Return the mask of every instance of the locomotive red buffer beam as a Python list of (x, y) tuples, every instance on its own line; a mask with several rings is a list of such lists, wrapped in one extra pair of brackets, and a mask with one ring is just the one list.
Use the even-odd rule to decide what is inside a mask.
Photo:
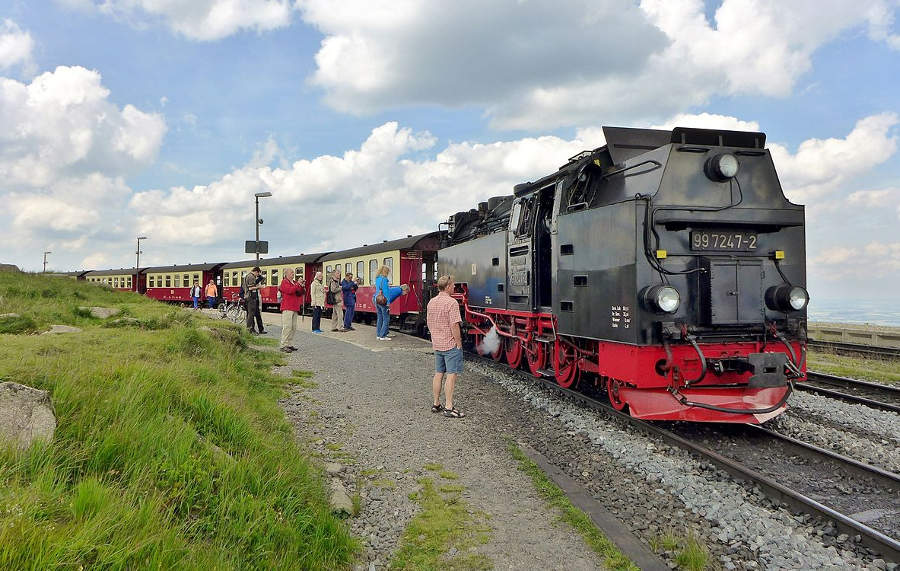
[[(785, 371), (791, 369), (792, 356), (787, 353), (787, 348), (770, 345), (765, 349), (755, 343), (721, 344), (700, 344), (704, 359), (689, 345), (672, 345), (670, 359), (662, 346), (634, 346), (615, 343), (600, 343), (598, 349), (600, 375), (608, 376), (613, 404), (627, 405), (631, 416), (647, 420), (681, 420), (695, 422), (762, 423), (784, 412), (793, 387)], [(801, 352), (800, 344), (791, 344), (796, 356)], [(665, 363), (671, 364), (669, 371), (661, 370)], [(805, 364), (799, 363), (802, 369), (805, 376)], [(703, 379), (692, 384), (691, 379)]]

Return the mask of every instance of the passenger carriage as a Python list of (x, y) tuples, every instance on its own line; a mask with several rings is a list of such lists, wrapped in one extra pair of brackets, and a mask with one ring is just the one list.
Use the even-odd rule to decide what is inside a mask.
[(73, 273), (77, 275), (70, 276), (76, 279), (82, 279), (90, 283), (101, 284), (120, 291), (131, 291), (139, 293), (143, 293), (145, 289), (145, 277), (141, 269), (129, 268), (131, 269), (122, 268), (124, 269), (112, 269)]
[(221, 270), (222, 276), (222, 288), (224, 299), (230, 300), (239, 293), (244, 276), (256, 266), (260, 266), (264, 286), (260, 291), (261, 298), (264, 306), (270, 306), (280, 304), (277, 294), (279, 285), (284, 276), (285, 269), (292, 269), (305, 285), (306, 289), (302, 300), (304, 305), (308, 304), (309, 298), (309, 287), (317, 271), (321, 270), (321, 264), (318, 260), (326, 254), (318, 253), (282, 257), (234, 262), (223, 265)]
[(195, 280), (204, 290), (210, 279), (218, 283), (219, 273), (223, 263), (218, 263), (210, 263), (151, 267), (144, 270), (146, 281), (146, 295), (153, 299), (170, 302), (191, 302), (190, 290)]
[(363, 279), (357, 294), (356, 313), (370, 320), (376, 313), (373, 297), (376, 273), (381, 266), (387, 266), (391, 271), (389, 278), (391, 285), (409, 284), (409, 294), (398, 298), (390, 307), (390, 314), (402, 324), (413, 325), (418, 333), (422, 333), (425, 319), (424, 308), (434, 284), (436, 268), (436, 252), (440, 244), (442, 232), (431, 232), (375, 244), (332, 253), (322, 257), (321, 262), (327, 280), (334, 269), (340, 269), (342, 280), (348, 271)]

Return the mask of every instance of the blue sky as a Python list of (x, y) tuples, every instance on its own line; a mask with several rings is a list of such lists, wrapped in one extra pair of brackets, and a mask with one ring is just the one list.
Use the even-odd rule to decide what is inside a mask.
[(432, 229), (449, 214), (493, 195), (509, 193), (515, 183), (545, 175), (576, 151), (601, 145), (600, 125), (747, 128), (766, 131), (787, 196), (807, 205), (810, 290), (820, 297), (888, 297), (900, 274), (900, 163), (897, 159), (900, 68), (900, 2), (886, 0), (784, 3), (764, 0), (603, 2), (598, 0), (477, 2), (276, 0), (160, 2), (145, 0), (0, 1), (0, 124), (0, 193), (7, 208), (0, 220), (9, 230), (0, 246), (0, 260), (37, 270), (45, 248), (55, 269), (133, 265), (133, 238), (139, 233), (150, 235), (142, 262), (169, 263), (242, 258), (241, 245), (253, 235), (252, 193), (267, 190), (275, 196), (263, 202), (263, 234), (276, 254), (335, 249)]

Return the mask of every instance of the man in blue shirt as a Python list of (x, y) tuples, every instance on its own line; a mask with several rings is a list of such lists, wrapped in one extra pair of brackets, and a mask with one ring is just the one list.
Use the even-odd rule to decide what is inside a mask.
[(356, 292), (358, 288), (359, 279), (354, 281), (352, 272), (347, 272), (345, 278), (341, 283), (344, 307), (344, 328), (348, 330), (354, 330), (352, 324), (355, 311), (356, 297)]

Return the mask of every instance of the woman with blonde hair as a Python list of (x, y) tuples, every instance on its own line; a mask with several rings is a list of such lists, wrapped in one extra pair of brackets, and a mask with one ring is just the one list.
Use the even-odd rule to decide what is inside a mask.
[(389, 277), (391, 269), (385, 265), (380, 267), (376, 275), (373, 302), (376, 307), (377, 315), (376, 336), (378, 340), (386, 341), (391, 339), (388, 335), (388, 331), (390, 319), (389, 308), (391, 303), (401, 295), (405, 295), (409, 289), (408, 285), (404, 284), (400, 286), (390, 286)]

